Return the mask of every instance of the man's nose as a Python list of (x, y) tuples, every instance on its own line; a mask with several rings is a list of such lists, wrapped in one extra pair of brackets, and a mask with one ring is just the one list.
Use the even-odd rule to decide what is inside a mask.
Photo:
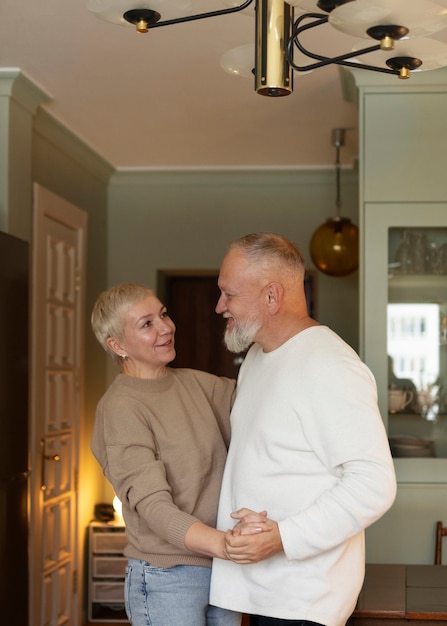
[(221, 294), (219, 298), (215, 308), (215, 312), (218, 314), (222, 314), (226, 309), (224, 294)]

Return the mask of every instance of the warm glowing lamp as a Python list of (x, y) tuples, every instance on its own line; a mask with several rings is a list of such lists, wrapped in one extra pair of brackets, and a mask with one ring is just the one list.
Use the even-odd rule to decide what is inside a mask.
[(359, 248), (358, 239), (359, 241), (358, 227), (352, 223), (349, 218), (340, 217), (341, 200), (340, 195), (340, 148), (344, 143), (345, 129), (334, 129), (333, 134), (333, 144), (336, 148), (336, 181), (337, 185), (336, 206), (337, 211), (336, 216), (330, 218), (315, 231), (311, 239), (310, 248), (310, 254), (313, 262), (319, 271), (332, 276), (339, 277), (348, 275), (358, 269)]
[(122, 504), (119, 498), (115, 495), (113, 501), (113, 508), (117, 517), (121, 520), (123, 519), (122, 512)]

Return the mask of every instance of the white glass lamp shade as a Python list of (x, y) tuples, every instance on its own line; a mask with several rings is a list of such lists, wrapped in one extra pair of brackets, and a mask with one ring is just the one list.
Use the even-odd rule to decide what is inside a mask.
[(329, 16), (329, 23), (335, 28), (340, 31), (353, 36), (370, 38), (366, 31), (371, 27), (385, 25), (397, 25), (406, 27), (409, 31), (408, 36), (410, 38), (428, 35), (447, 27), (447, 8), (429, 0), (355, 0), (342, 5), (334, 9)]
[[(327, 14), (331, 9), (324, 9), (324, 1), (319, 3), (319, 0), (291, 0), (287, 3), (295, 7), (295, 12), (304, 13), (319, 13), (323, 15)], [(336, 3), (336, 0), (333, 0), (333, 2), (327, 1), (326, 3), (332, 10), (333, 3)], [(350, 0), (343, 0), (348, 1)]]
[[(386, 68), (388, 67), (386, 63), (387, 59), (395, 57), (403, 57), (416, 58), (422, 60), (422, 65), (413, 71), (422, 71), (431, 70), (447, 66), (447, 44), (431, 38), (418, 38), (409, 40), (399, 40), (394, 42), (394, 50), (390, 51), (385, 51), (379, 50), (354, 58), (356, 62), (363, 63)], [(359, 50), (365, 47), (365, 40), (360, 40), (353, 48), (353, 51)]]
[(99, 18), (110, 22), (116, 24), (135, 27), (123, 18), (123, 14), (127, 11), (134, 9), (148, 9), (158, 12), (161, 16), (161, 20), (166, 20), (189, 15), (192, 11), (192, 4), (191, 0), (87, 0), (87, 8)]
[[(255, 56), (255, 43), (249, 43), (231, 49), (224, 53), (221, 58), (220, 63), (221, 68), (228, 74), (245, 78), (254, 78)], [(313, 61), (304, 55), (298, 50), (294, 50), (294, 62), (298, 65), (304, 66)], [(300, 75), (310, 74), (312, 70), (300, 71)]]
[(255, 43), (249, 43), (231, 49), (224, 53), (221, 58), (220, 63), (221, 68), (227, 73), (234, 76), (239, 76), (243, 78), (254, 78), (253, 70), (255, 65)]

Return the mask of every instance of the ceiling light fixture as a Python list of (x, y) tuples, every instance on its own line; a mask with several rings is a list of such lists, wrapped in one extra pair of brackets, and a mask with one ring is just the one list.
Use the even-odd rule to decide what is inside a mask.
[(336, 216), (330, 218), (315, 230), (310, 243), (310, 253), (312, 261), (320, 271), (331, 276), (338, 277), (346, 276), (357, 270), (359, 262), (359, 236), (358, 227), (352, 223), (350, 219), (340, 216), (341, 203), (340, 180), (341, 165), (340, 158), (340, 148), (345, 145), (345, 129), (337, 128), (332, 131), (332, 144), (336, 149)]
[[(447, 27), (447, 8), (435, 0), (291, 0), (289, 4), (281, 0), (245, 0), (239, 4), (212, 11), (193, 13), (192, 0), (87, 0), (87, 8), (101, 18), (114, 23), (135, 26), (138, 33), (144, 33), (154, 28), (244, 11), (254, 2), (256, 19), (254, 55), (252, 59), (256, 90), (259, 94), (276, 97), (290, 94), (293, 90), (293, 71), (304, 73), (333, 64), (391, 74), (403, 79), (409, 78), (412, 71), (428, 70), (447, 65), (447, 44), (426, 37)], [(363, 41), (354, 45), (349, 52), (334, 56), (326, 56), (308, 49), (303, 43), (304, 33), (326, 25), (350, 36), (360, 37)], [(232, 73), (244, 73), (235, 70), (232, 62)], [(303, 58), (313, 62), (303, 64)]]

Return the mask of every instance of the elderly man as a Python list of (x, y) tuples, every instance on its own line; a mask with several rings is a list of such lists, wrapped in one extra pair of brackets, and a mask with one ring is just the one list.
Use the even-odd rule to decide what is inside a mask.
[[(304, 290), (304, 262), (298, 249), (283, 236), (258, 232), (232, 242), (221, 266), (218, 284), (221, 292), (216, 311), (227, 319), (225, 341), (228, 349), (237, 353), (250, 348), (240, 370), (235, 403), (231, 413), (232, 436), (220, 497), (218, 529), (229, 529), (232, 518), (240, 521), (226, 536), (229, 561), (215, 560), (213, 565), (211, 604), (253, 615), (251, 623), (261, 626), (317, 623), (326, 626), (343, 626), (354, 609), (364, 576), (364, 529), (381, 517), (393, 503), (396, 492), (396, 480), (385, 429), (377, 405), (376, 384), (370, 371), (351, 348), (329, 328), (319, 324), (308, 315)], [(258, 524), (265, 532), (247, 537), (240, 534), (249, 524)], [(251, 565), (247, 559), (247, 540), (251, 545)], [(259, 512), (268, 511), (268, 519)]]

